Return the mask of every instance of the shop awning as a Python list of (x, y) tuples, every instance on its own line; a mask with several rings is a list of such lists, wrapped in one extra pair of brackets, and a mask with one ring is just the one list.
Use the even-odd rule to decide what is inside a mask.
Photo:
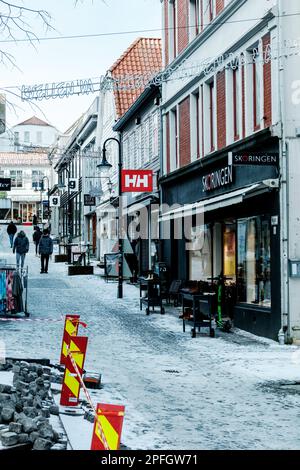
[(220, 209), (225, 207), (242, 203), (246, 199), (269, 191), (278, 188), (278, 178), (264, 182), (257, 183), (250, 186), (227, 193), (198, 202), (192, 204), (188, 204), (171, 210), (162, 214), (159, 219), (161, 222), (179, 218), (188, 217), (197, 214)]

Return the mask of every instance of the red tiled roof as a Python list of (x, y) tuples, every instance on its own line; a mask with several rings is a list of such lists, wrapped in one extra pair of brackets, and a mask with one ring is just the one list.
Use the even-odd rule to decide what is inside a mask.
[[(109, 70), (113, 78), (116, 78), (129, 75), (152, 74), (158, 73), (162, 68), (162, 52), (161, 39), (157, 38), (138, 38), (123, 54), (114, 64)], [(143, 87), (139, 89), (127, 90), (118, 90), (114, 92), (115, 98), (117, 117), (119, 118), (124, 115), (133, 103), (140, 95), (143, 91)]]
[(24, 121), (16, 125), (33, 125), (46, 126), (50, 126), (50, 124), (42, 120), (35, 116), (32, 117)]

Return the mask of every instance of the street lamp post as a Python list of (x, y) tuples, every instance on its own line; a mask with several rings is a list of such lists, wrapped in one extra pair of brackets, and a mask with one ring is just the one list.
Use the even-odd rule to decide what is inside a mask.
[(102, 162), (97, 166), (100, 171), (105, 173), (109, 172), (112, 166), (106, 159), (106, 145), (109, 141), (113, 141), (117, 142), (119, 151), (118, 154), (119, 155), (118, 162), (118, 192), (119, 196), (118, 213), (118, 251), (119, 255), (118, 266), (118, 298), (123, 298), (123, 250), (122, 227), (122, 203), (121, 199), (122, 189), (122, 151), (121, 144), (119, 140), (115, 138), (109, 138), (104, 141), (102, 152)]
[(49, 196), (50, 186), (49, 179), (46, 175), (44, 176), (43, 176), (42, 180), (43, 182), (45, 178), (47, 181), (48, 188), (47, 192), (48, 208), (48, 224), (50, 227), (50, 216), (51, 218), (50, 211), (50, 194)]

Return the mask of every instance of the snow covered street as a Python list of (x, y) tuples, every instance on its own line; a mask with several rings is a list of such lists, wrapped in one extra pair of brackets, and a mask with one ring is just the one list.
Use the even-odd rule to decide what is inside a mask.
[[(117, 286), (114, 282), (106, 283), (98, 274), (91, 276), (67, 277), (67, 265), (50, 262), (49, 274), (40, 275), (40, 259), (35, 257), (32, 239), (32, 227), (24, 228), (30, 240), (30, 251), (26, 259), (29, 269), (29, 320), (21, 321), (16, 320), (0, 322), (0, 340), (5, 341), (7, 357), (48, 358), (58, 363), (63, 327), (62, 315), (79, 313), (88, 326), (86, 332), (89, 338), (86, 368), (102, 373), (103, 399), (126, 407), (122, 442), (132, 449), (300, 449), (299, 419), (300, 415), (300, 392), (291, 392), (286, 388), (280, 388), (278, 383), (288, 381), (300, 381), (300, 349), (295, 346), (285, 346), (238, 331), (228, 334), (218, 332), (215, 340), (205, 335), (192, 339), (188, 329), (186, 333), (182, 333), (182, 321), (178, 319), (179, 311), (173, 308), (167, 310), (166, 315), (152, 314), (147, 316), (139, 310), (139, 292), (136, 287), (124, 284), (124, 299), (117, 300)], [(0, 257), (14, 263), (14, 256), (10, 250), (5, 226), (0, 226)]]

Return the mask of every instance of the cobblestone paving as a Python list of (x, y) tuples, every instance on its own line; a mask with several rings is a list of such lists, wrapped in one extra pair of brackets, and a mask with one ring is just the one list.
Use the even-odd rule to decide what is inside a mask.
[[(87, 369), (101, 371), (106, 396), (111, 396), (111, 402), (125, 404), (126, 408), (123, 442), (131, 448), (158, 449), (300, 449), (299, 416), (300, 395), (287, 393), (276, 393), (276, 388), (267, 388), (260, 385), (279, 380), (300, 380), (300, 361), (294, 360), (296, 349), (291, 347), (282, 347), (270, 341), (261, 341), (238, 334), (226, 337), (219, 335), (214, 339), (204, 336), (192, 340), (189, 333), (182, 334), (182, 326), (175, 313), (162, 316), (158, 314), (147, 316), (139, 310), (138, 291), (135, 286), (124, 285), (124, 300), (117, 300), (117, 284), (105, 283), (99, 276), (84, 276), (68, 277), (66, 265), (50, 263), (48, 275), (39, 275), (39, 258), (35, 257), (32, 242), (27, 260), (30, 272), (29, 287), (29, 308), (31, 320), (42, 319), (46, 321), (0, 322), (0, 339), (5, 341), (8, 356), (19, 357), (46, 357), (56, 362), (59, 357), (63, 324), (60, 320), (61, 316), (69, 313), (80, 314), (82, 319), (88, 323), (89, 344), (86, 364)], [(9, 251), (5, 225), (0, 227), (0, 257), (14, 262), (14, 257)], [(32, 228), (27, 228), (28, 237), (32, 237)], [(57, 319), (57, 323), (49, 322), (48, 318)]]

